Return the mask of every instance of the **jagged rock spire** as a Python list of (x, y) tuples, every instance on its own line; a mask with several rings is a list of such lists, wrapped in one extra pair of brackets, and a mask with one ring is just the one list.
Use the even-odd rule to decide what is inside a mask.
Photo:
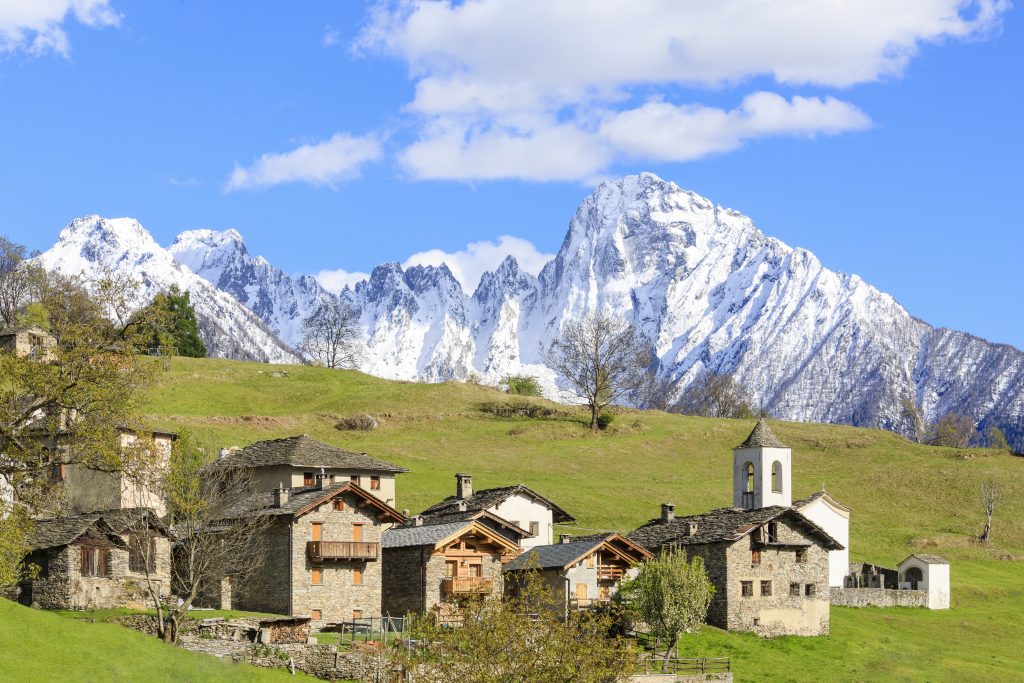
[(762, 417), (758, 421), (752, 431), (744, 442), (735, 448), (737, 449), (761, 447), (788, 448), (774, 433), (767, 424), (766, 420)]

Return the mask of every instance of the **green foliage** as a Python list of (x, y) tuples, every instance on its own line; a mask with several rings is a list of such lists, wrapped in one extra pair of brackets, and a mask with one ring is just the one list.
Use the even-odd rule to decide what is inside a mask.
[(1003, 432), (997, 427), (999, 426), (992, 425), (985, 431), (985, 441), (988, 448), (1006, 451), (1011, 450)]
[(597, 425), (600, 430), (605, 430), (614, 420), (614, 415), (607, 412), (603, 412), (598, 415), (597, 420)]
[(503, 387), (506, 393), (523, 396), (527, 396), (538, 397), (542, 396), (542, 391), (538, 380), (535, 376), (527, 375), (507, 375), (501, 379), (499, 386)]
[(207, 350), (199, 335), (196, 316), (190, 300), (189, 291), (182, 292), (176, 285), (172, 285), (167, 292), (157, 294), (149, 305), (137, 315), (151, 318), (150, 335), (144, 340), (145, 350), (159, 349), (163, 354), (167, 348), (180, 356), (197, 358), (206, 356)]
[(708, 577), (701, 557), (696, 556), (688, 560), (684, 550), (667, 549), (654, 559), (642, 564), (636, 578), (622, 582), (618, 594), (628, 611), (636, 620), (647, 624), (652, 636), (669, 645), (665, 654), (666, 659), (671, 655), (681, 634), (697, 632), (705, 620), (715, 589)]
[(932, 445), (943, 446), (962, 449), (970, 446), (975, 439), (977, 434), (973, 419), (968, 416), (957, 413), (948, 413), (940, 418), (931, 428), (928, 441)]
[(18, 582), (26, 571), (23, 561), (29, 550), (27, 543), (28, 536), (32, 528), (32, 522), (24, 508), (0, 501), (0, 587), (12, 585)]

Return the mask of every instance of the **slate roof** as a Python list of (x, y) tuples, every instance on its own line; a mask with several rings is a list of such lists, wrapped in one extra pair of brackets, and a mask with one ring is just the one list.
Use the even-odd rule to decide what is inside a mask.
[(505, 566), (504, 571), (513, 571), (526, 568), (562, 568), (569, 564), (599, 545), (602, 541), (581, 540), (535, 547), (530, 549), (510, 562)]
[[(514, 495), (521, 494), (539, 501), (549, 507), (553, 513), (553, 521), (557, 523), (575, 521), (575, 518), (551, 501), (525, 485), (518, 484), (510, 486), (486, 489), (474, 492), (472, 496), (465, 500), (467, 510), (484, 510), (498, 505)], [(450, 496), (426, 509), (421, 513), (425, 518), (436, 515), (453, 513), (458, 510), (458, 504), (461, 499), (456, 496)]]
[(943, 558), (935, 555), (927, 554), (912, 554), (902, 562), (899, 564), (902, 564), (912, 557), (916, 558), (928, 564), (949, 564), (949, 562)]
[(737, 446), (737, 449), (761, 447), (788, 448), (772, 431), (768, 425), (767, 421), (762, 417), (758, 421), (752, 431), (744, 442)]
[(129, 508), (113, 509), (82, 514), (83, 518), (103, 519), (117, 533), (124, 533), (139, 525), (143, 518), (148, 517), (149, 526), (160, 531), (167, 536), (171, 535), (170, 530), (153, 512), (150, 508), (140, 507), (136, 508)]
[(64, 546), (71, 544), (93, 527), (106, 536), (119, 547), (127, 547), (125, 543), (118, 537), (111, 526), (100, 517), (92, 515), (80, 515), (68, 517), (34, 520), (32, 531), (28, 538), (28, 546), (31, 551)]
[(210, 467), (263, 467), (281, 465), (315, 468), (335, 468), (365, 471), (401, 473), (409, 470), (393, 464), (370, 457), (365, 454), (348, 451), (314, 439), (307, 435), (300, 435), (285, 438), (261, 441), (218, 459)]
[[(756, 509), (722, 508), (696, 515), (675, 518), (666, 524), (660, 518), (652, 520), (626, 535), (629, 539), (651, 551), (656, 550), (667, 544), (695, 545), (737, 540), (763, 524), (786, 515), (794, 516), (803, 525), (809, 528), (811, 534), (822, 540), (829, 549), (843, 549), (842, 545), (822, 529), (793, 508), (780, 506), (772, 506)], [(694, 535), (688, 535), (688, 524), (696, 521), (697, 529)]]
[(826, 497), (834, 504), (844, 509), (850, 511), (847, 507), (838, 501), (826, 491), (823, 489), (805, 498), (793, 501), (792, 507), (797, 509), (802, 508), (821, 498)]
[(396, 520), (404, 520), (401, 514), (393, 508), (352, 482), (335, 483), (322, 489), (314, 486), (290, 489), (287, 501), (280, 507), (275, 506), (275, 491), (260, 491), (232, 506), (224, 517), (231, 518), (246, 515), (293, 516), (303, 514), (311, 508), (335, 498), (337, 494), (346, 491), (353, 493), (371, 503), (381, 511), (391, 513)]
[(429, 545), (431, 546), (473, 524), (473, 520), (468, 520), (418, 526), (405, 526), (393, 528), (385, 532), (382, 536), (381, 548), (388, 548), (411, 547)]

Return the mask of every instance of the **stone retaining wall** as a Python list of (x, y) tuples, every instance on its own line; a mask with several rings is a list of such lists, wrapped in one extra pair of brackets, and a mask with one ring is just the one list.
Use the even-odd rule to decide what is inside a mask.
[(199, 637), (192, 635), (179, 636), (178, 645), (184, 649), (242, 662), (265, 668), (288, 668), (293, 660), (296, 669), (325, 680), (353, 679), (358, 680), (370, 679), (375, 673), (374, 658), (358, 652), (338, 651), (337, 646), (322, 644), (309, 645), (303, 644), (274, 644), (266, 645)]
[(904, 590), (880, 588), (849, 588), (831, 587), (830, 592), (830, 603), (834, 605), (853, 607), (928, 607), (928, 591), (916, 590)]

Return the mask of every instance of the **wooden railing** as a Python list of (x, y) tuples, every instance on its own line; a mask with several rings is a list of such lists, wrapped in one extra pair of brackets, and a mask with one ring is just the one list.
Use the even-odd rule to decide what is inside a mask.
[(445, 594), (452, 595), (477, 594), (487, 594), (493, 592), (493, 580), (489, 578), (477, 577), (448, 577), (443, 580), (442, 589)]
[(570, 598), (570, 606), (573, 608), (582, 610), (602, 605), (606, 605), (610, 603), (610, 598)]
[(687, 675), (714, 673), (726, 673), (731, 671), (731, 658), (727, 657), (709, 658), (673, 658), (666, 661), (659, 657), (652, 656), (644, 658), (644, 667), (645, 673), (658, 672)]
[(618, 580), (622, 578), (624, 574), (623, 568), (617, 566), (599, 565), (597, 568), (597, 580)]
[(379, 543), (355, 541), (309, 541), (307, 545), (307, 552), (310, 559), (315, 562), (327, 560), (377, 560), (379, 556)]

